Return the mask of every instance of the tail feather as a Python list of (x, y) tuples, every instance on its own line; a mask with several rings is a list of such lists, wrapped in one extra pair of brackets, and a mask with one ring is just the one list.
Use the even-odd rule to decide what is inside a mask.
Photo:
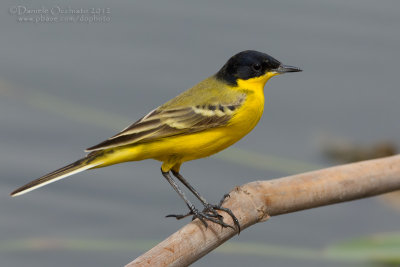
[(83, 171), (92, 168), (101, 164), (101, 162), (93, 162), (93, 159), (83, 158), (73, 163), (59, 169), (32, 181), (21, 187), (12, 192), (10, 195), (14, 197), (20, 195), (21, 195), (51, 183), (69, 176)]

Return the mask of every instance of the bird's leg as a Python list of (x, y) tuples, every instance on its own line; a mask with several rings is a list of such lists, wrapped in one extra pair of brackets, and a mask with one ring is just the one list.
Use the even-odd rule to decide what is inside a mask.
[(177, 178), (198, 198), (203, 205), (205, 207), (206, 211), (212, 212), (214, 216), (220, 218), (218, 219), (222, 219), (222, 216), (218, 214), (215, 210), (211, 208), (211, 205), (207, 202), (205, 198), (201, 196), (199, 192), (193, 188), (190, 184), (180, 173), (173, 170), (172, 169), (172, 174)]
[(193, 214), (193, 218), (197, 218), (204, 224), (207, 229), (208, 226), (206, 220), (212, 221), (213, 222), (219, 224), (224, 227), (232, 227), (229, 225), (224, 223), (223, 221), (215, 219), (214, 217), (207, 213), (201, 212), (198, 211), (192, 203), (188, 200), (183, 192), (172, 178), (169, 173), (170, 172), (165, 172), (161, 170), (162, 174), (167, 180), (174, 189), (180, 196), (185, 202), (188, 207), (190, 211), (188, 214), (184, 215), (167, 215), (167, 217), (174, 217), (177, 219), (181, 219)]
[(228, 194), (224, 195), (224, 196), (218, 205), (214, 205), (210, 204), (206, 201), (204, 197), (201, 196), (199, 192), (192, 187), (189, 183), (179, 172), (172, 170), (171, 169), (172, 174), (182, 182), (202, 203), (204, 207), (204, 212), (210, 212), (213, 217), (217, 217), (221, 222), (223, 222), (223, 218), (222, 216), (218, 214), (216, 210), (219, 210), (224, 211), (230, 215), (234, 223), (237, 227), (239, 232), (240, 232), (240, 225), (238, 220), (231, 210), (227, 208), (222, 207), (222, 204), (225, 199), (230, 195)]

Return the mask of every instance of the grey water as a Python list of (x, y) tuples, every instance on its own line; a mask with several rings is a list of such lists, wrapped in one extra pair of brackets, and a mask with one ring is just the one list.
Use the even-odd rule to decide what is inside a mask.
[[(75, 160), (84, 155), (83, 149), (104, 140), (159, 105), (217, 71), (231, 55), (243, 50), (253, 49), (268, 53), (286, 64), (302, 68), (305, 72), (278, 76), (268, 82), (265, 89), (266, 103), (264, 114), (256, 129), (234, 146), (238, 148), (322, 166), (334, 165), (322, 157), (319, 140), (327, 136), (336, 136), (362, 143), (373, 143), (385, 139), (400, 144), (399, 102), (400, 22), (400, 1), (281, 1), (141, 1), (20, 1), (1, 1), (0, 37), (0, 266), (123, 266), (146, 250), (146, 245), (137, 250), (112, 245), (119, 242), (138, 244), (160, 241), (188, 222), (164, 218), (166, 214), (186, 212), (186, 207), (161, 175), (158, 161), (146, 161), (122, 164), (79, 174), (17, 198), (8, 197), (11, 191), (27, 182)], [(375, 198), (371, 198), (276, 217), (247, 229), (233, 240), (237, 242), (320, 249), (333, 243), (376, 233), (399, 231), (400, 214)], [(289, 174), (282, 171), (259, 169), (212, 157), (183, 164), (183, 174), (210, 201), (215, 202), (235, 186), (256, 180), (278, 178)], [(298, 259), (273, 255), (265, 256), (236, 253), (225, 254), (215, 251), (196, 262), (194, 266), (339, 266), (339, 262), (310, 259)], [(79, 9), (99, 12), (98, 17), (68, 13)], [(48, 10), (41, 19), (57, 18), (58, 21), (40, 21), (40, 15), (26, 10)], [(78, 240), (72, 247), (63, 247), (62, 240)], [(31, 248), (15, 243), (33, 239)], [(60, 21), (69, 17), (80, 18), (75, 21)], [(41, 245), (40, 240), (52, 240)]]

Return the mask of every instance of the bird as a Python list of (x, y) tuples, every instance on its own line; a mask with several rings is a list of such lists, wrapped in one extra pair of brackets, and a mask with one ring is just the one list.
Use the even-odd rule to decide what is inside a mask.
[[(216, 205), (210, 204), (180, 173), (181, 165), (185, 162), (210, 156), (234, 144), (252, 130), (260, 120), (264, 109), (264, 88), (266, 83), (270, 78), (285, 73), (303, 71), (299, 68), (283, 64), (268, 54), (252, 50), (247, 50), (238, 53), (231, 57), (222, 67), (219, 71), (162, 105), (154, 109), (149, 113), (115, 135), (98, 144), (86, 149), (87, 155), (71, 164), (56, 170), (24, 185), (12, 192), (10, 196), (18, 196), (48, 184), (86, 170), (100, 168), (124, 162), (154, 159), (162, 162), (161, 169), (162, 175), (185, 202), (189, 210), (188, 214), (174, 215), (166, 215), (178, 219), (192, 216), (192, 220), (198, 218), (207, 228), (209, 220), (224, 227), (234, 227), (224, 222), (223, 217), (216, 211), (225, 211), (231, 216), (234, 224), (240, 233), (240, 225), (238, 220), (231, 210), (222, 206), (224, 199), (230, 195), (224, 195), (220, 203)], [(183, 192), (176, 179), (182, 183), (204, 206), (203, 210), (197, 209)]]

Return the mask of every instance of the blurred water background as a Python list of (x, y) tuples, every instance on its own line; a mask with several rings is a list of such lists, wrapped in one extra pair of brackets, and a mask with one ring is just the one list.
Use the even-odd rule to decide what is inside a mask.
[[(184, 212), (187, 208), (161, 175), (159, 162), (149, 161), (122, 164), (79, 174), (17, 198), (7, 195), (18, 186), (75, 160), (83, 155), (83, 149), (104, 140), (154, 108), (217, 71), (231, 55), (243, 50), (254, 49), (268, 53), (286, 64), (301, 67), (305, 72), (273, 78), (265, 87), (266, 103), (264, 115), (255, 130), (229, 150), (216, 156), (187, 163), (183, 167), (183, 174), (209, 200), (215, 202), (234, 187), (254, 180), (275, 178), (335, 164), (322, 157), (320, 140), (334, 136), (365, 144), (388, 140), (399, 145), (400, 125), (399, 121), (400, 1), (315, 1), (157, 1), (28, 1), (1, 1), (0, 30), (0, 160), (1, 168), (0, 191), (0, 266), (122, 266), (188, 222), (164, 218), (167, 214)], [(317, 256), (320, 250), (332, 243), (376, 233), (399, 231), (400, 213), (372, 198), (277, 217), (246, 230), (229, 242), (237, 249), (224, 248), (211, 253), (193, 266), (337, 266), (343, 263)], [(34, 22), (29, 20), (38, 14), (17, 13), (18, 5), (30, 9), (106, 9), (104, 22)], [(295, 247), (302, 256), (294, 256), (286, 248)], [(363, 266), (365, 262), (346, 262), (345, 266)], [(69, 17), (60, 11), (55, 17)], [(313, 250), (313, 255), (306, 254), (308, 249)]]

